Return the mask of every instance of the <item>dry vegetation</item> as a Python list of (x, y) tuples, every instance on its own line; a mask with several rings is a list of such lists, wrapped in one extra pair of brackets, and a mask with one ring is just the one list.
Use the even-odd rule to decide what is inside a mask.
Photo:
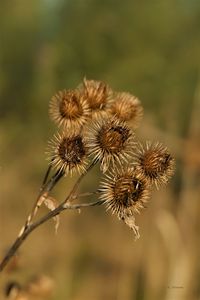
[[(200, 170), (200, 124), (199, 120), (200, 110), (199, 64), (200, 42), (200, 2), (196, 0), (161, 1), (71, 0), (43, 1), (31, 0), (10, 1), (0, 0), (0, 36), (1, 40), (0, 59), (0, 210), (0, 259), (3, 257), (18, 233), (30, 211), (39, 191), (43, 173), (47, 166), (45, 153), (47, 141), (54, 133), (55, 129), (49, 122), (47, 112), (47, 101), (56, 90), (73, 87), (85, 76), (103, 79), (119, 90), (126, 90), (137, 95), (142, 101), (144, 108), (144, 116), (141, 127), (135, 131), (140, 141), (159, 141), (168, 147), (176, 160), (176, 170), (175, 175), (168, 186), (154, 191), (146, 209), (137, 218), (137, 223), (140, 227), (141, 238), (135, 242), (132, 231), (102, 206), (77, 211), (67, 210), (61, 216), (57, 236), (55, 232), (55, 222), (51, 220), (37, 229), (24, 243), (18, 253), (0, 276), (0, 300), (9, 299), (5, 297), (5, 289), (15, 284), (16, 290), (20, 285), (23, 290), (21, 300), (103, 300), (200, 300), (200, 265), (199, 261), (200, 241), (199, 235), (200, 223)], [(100, 173), (99, 166), (96, 166), (81, 183), (80, 193), (98, 188)], [(78, 176), (62, 180), (52, 193), (52, 197), (63, 200)], [(121, 104), (110, 108), (110, 112), (116, 114), (122, 109)], [(41, 207), (36, 217), (48, 213), (47, 207)], [(96, 197), (92, 196), (89, 200), (95, 201)]]
[[(191, 127), (190, 135), (186, 141), (175, 136), (164, 134), (156, 128), (152, 121), (147, 117), (138, 134), (144, 138), (154, 139), (155, 135), (159, 140), (163, 140), (170, 145), (178, 161), (181, 180), (179, 184), (174, 182), (174, 188), (161, 189), (154, 194), (147, 210), (142, 213), (138, 220), (141, 228), (142, 237), (135, 243), (130, 231), (113, 217), (105, 213), (104, 208), (95, 208), (78, 212), (67, 211), (62, 217), (58, 235), (53, 234), (53, 224), (47, 224), (39, 229), (27, 241), (19, 252), (19, 261), (15, 270), (8, 270), (2, 275), (1, 286), (1, 292), (9, 280), (16, 280), (26, 287), (33, 275), (48, 275), (54, 281), (53, 295), (51, 299), (122, 299), (167, 299), (194, 300), (199, 299), (199, 285), (198, 281), (199, 267), (198, 253), (199, 245), (199, 195), (198, 176), (199, 160), (197, 144), (198, 123), (196, 117), (198, 109), (198, 101), (196, 101)], [(22, 156), (5, 170), (2, 179), (1, 200), (1, 236), (5, 237), (1, 241), (1, 253), (3, 253), (10, 243), (11, 238), (16, 236), (24, 216), (24, 211), (30, 209), (30, 200), (35, 197), (34, 188), (28, 183), (32, 175), (31, 170), (36, 164), (40, 165), (41, 154), (38, 155), (37, 161), (28, 161), (33, 154), (32, 147), (27, 148), (27, 156)], [(95, 168), (81, 188), (85, 191), (88, 187), (96, 184), (94, 175), (99, 172)], [(66, 192), (66, 185), (62, 183), (61, 190), (56, 190), (58, 196)], [(25, 165), (29, 162), (30, 168), (19, 173), (20, 165)], [(38, 139), (38, 152), (42, 153), (43, 144), (40, 144)]]

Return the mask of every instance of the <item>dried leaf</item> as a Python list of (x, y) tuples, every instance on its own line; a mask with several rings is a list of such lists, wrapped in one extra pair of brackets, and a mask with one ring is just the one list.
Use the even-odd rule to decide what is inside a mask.
[[(45, 197), (44, 196), (43, 202), (48, 209), (52, 211), (58, 206), (58, 204), (56, 200), (57, 199), (55, 199), (52, 197), (48, 196), (47, 198)], [(53, 218), (55, 222), (55, 233), (57, 234), (58, 229), (60, 221), (59, 215), (58, 215), (54, 217)]]
[(37, 208), (41, 208), (40, 207), (44, 202), (47, 197), (48, 197), (48, 193), (46, 192), (42, 194), (38, 200), (37, 204)]
[(133, 215), (127, 214), (128, 215), (124, 215), (122, 219), (129, 227), (132, 231), (133, 229), (133, 231), (135, 235), (135, 240), (139, 239), (140, 238), (139, 229), (139, 225), (138, 227), (135, 223), (135, 217)]
[(44, 202), (47, 197), (48, 197), (48, 193), (46, 192), (42, 194), (38, 200), (35, 207), (34, 208), (33, 212), (28, 216), (28, 224), (30, 224), (31, 220), (35, 217), (39, 209)]

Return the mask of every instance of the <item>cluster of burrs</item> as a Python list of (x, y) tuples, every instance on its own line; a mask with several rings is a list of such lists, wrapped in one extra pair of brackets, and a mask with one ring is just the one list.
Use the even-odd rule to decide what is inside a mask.
[(166, 148), (160, 142), (152, 143), (148, 142), (143, 145), (136, 140), (133, 130), (138, 127), (143, 115), (143, 108), (139, 99), (129, 93), (123, 92), (114, 92), (105, 82), (84, 79), (81, 85), (72, 90), (66, 90), (60, 91), (51, 98), (49, 112), (51, 119), (59, 126), (59, 131), (49, 143), (49, 157), (50, 163), (57, 171), (66, 174), (73, 174), (75, 170), (82, 174), (88, 171), (87, 165), (99, 163), (100, 169), (105, 175), (98, 190), (99, 196), (108, 209), (122, 220), (134, 231), (137, 237), (139, 237), (138, 226), (135, 225), (135, 213), (139, 213), (143, 207), (144, 208), (154, 186), (158, 187), (162, 184), (166, 184), (174, 171), (174, 159)]

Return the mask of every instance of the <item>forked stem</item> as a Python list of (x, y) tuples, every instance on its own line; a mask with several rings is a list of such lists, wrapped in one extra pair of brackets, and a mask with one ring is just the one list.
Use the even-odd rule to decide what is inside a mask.
[(100, 205), (104, 203), (104, 200), (99, 200), (95, 202), (94, 202), (78, 204), (66, 204), (64, 207), (62, 204), (52, 211), (51, 211), (47, 214), (37, 221), (28, 226), (23, 232), (15, 241), (3, 259), (0, 265), (0, 273), (5, 268), (9, 261), (15, 254), (16, 252), (22, 244), (30, 234), (33, 231), (38, 227), (52, 218), (59, 214), (64, 210), (68, 209), (72, 210), (73, 209), (79, 209), (83, 208), (96, 206)]
[[(77, 198), (75, 195), (79, 186), (79, 185), (82, 180), (86, 175), (94, 166), (97, 162), (97, 160), (92, 162), (86, 170), (78, 179), (75, 183), (72, 189), (64, 201), (56, 208), (33, 223), (27, 223), (27, 221), (24, 227), (23, 227), (19, 235), (15, 241), (10, 248), (0, 264), (0, 272), (4, 269), (10, 260), (15, 254), (16, 252), (31, 232), (41, 225), (62, 212), (63, 210), (68, 209), (78, 209), (93, 206), (100, 205), (104, 203), (104, 202), (105, 201), (101, 200), (94, 202), (79, 204), (73, 204), (75, 205), (70, 204), (70, 201), (72, 201)], [(61, 173), (56, 176), (55, 175), (54, 180), (48, 182), (45, 191), (50, 191), (52, 187), (56, 184), (63, 175)], [(86, 194), (90, 195), (92, 193), (84, 193), (86, 196)]]
[(48, 195), (49, 193), (62, 177), (63, 177), (64, 173), (60, 171), (60, 170), (55, 173), (48, 182), (46, 182), (48, 177), (47, 173), (49, 173), (51, 168), (49, 167), (47, 171), (41, 188), (38, 196), (28, 217), (23, 228), (21, 228), (25, 230), (31, 223), (38, 210), (39, 206), (39, 202), (41, 197), (45, 194)]

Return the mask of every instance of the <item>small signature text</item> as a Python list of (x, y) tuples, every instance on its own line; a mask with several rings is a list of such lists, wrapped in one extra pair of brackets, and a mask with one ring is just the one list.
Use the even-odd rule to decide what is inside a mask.
[(181, 286), (176, 285), (178, 286), (172, 285), (174, 286), (167, 286), (168, 289), (183, 289), (185, 287)]

